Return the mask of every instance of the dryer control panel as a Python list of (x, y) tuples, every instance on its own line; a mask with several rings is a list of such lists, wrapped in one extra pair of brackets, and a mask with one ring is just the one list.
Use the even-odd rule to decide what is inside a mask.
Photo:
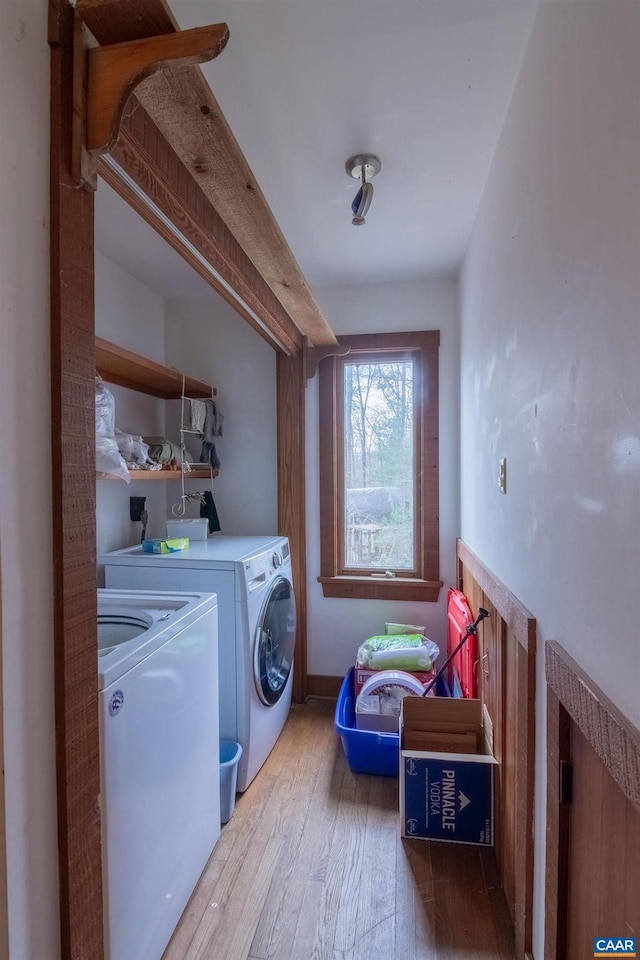
[(245, 581), (250, 591), (267, 583), (277, 574), (284, 572), (282, 567), (286, 567), (290, 554), (288, 541), (284, 539), (274, 548), (273, 546), (266, 552), (250, 559), (244, 563), (244, 571)]

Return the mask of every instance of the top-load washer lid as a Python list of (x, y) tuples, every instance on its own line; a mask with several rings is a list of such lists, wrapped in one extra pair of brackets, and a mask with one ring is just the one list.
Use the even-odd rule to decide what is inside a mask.
[(216, 594), (202, 593), (166, 593), (158, 591), (129, 591), (98, 589), (97, 627), (98, 637), (98, 677), (101, 690), (117, 680), (160, 647), (217, 606)]
[(153, 617), (148, 613), (138, 610), (115, 606), (107, 610), (99, 611), (97, 619), (98, 654), (100, 658), (110, 652), (122, 643), (126, 643), (148, 630), (154, 623)]

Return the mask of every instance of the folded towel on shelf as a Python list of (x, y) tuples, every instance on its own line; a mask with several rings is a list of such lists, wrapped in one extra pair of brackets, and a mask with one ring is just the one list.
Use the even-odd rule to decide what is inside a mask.
[(207, 410), (205, 402), (206, 401), (190, 399), (190, 428), (197, 433), (203, 433)]
[(203, 440), (200, 458), (200, 463), (210, 463), (213, 469), (219, 469), (220, 465), (220, 460), (217, 454), (214, 441), (214, 437), (222, 435), (222, 416), (218, 414), (215, 402), (212, 400), (205, 400), (206, 412), (203, 433)]
[(154, 436), (149, 436), (142, 438), (149, 448), (148, 455), (151, 460), (165, 465), (170, 463), (173, 459), (179, 464), (183, 459), (188, 462), (192, 462), (192, 457), (186, 449), (183, 454), (180, 444), (171, 441), (166, 438)]

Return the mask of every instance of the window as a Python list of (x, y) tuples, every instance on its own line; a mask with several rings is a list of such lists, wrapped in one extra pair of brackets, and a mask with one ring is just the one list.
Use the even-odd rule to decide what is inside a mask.
[(327, 356), (320, 364), (320, 456), (321, 574), (324, 596), (409, 600), (437, 600), (441, 583), (439, 577), (438, 430), (438, 331), (418, 332), (341, 337), (339, 344), (350, 348), (346, 356)]

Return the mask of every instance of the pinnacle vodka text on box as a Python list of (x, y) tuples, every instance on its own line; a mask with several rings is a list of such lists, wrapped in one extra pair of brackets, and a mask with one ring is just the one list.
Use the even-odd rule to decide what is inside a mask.
[(593, 957), (636, 957), (636, 937), (595, 937), (593, 943)]
[(413, 755), (403, 752), (401, 793), (403, 836), (491, 846), (494, 842), (494, 758), (488, 755), (465, 755), (421, 754)]

